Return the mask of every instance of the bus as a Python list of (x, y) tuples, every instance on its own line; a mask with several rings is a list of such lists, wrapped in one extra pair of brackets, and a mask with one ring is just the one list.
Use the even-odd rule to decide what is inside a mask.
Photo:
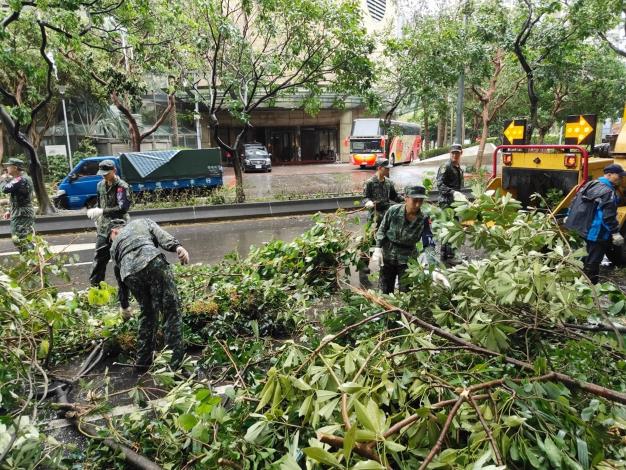
[(394, 121), (389, 122), (393, 137), (389, 149), (389, 156), (385, 155), (385, 144), (388, 138), (388, 133), (384, 121), (378, 118), (365, 118), (354, 120), (350, 137), (350, 156), (352, 164), (362, 168), (373, 167), (378, 160), (388, 158), (392, 166), (401, 163), (410, 163), (415, 160), (419, 159), (421, 148), (421, 130), (419, 126), (413, 123)]

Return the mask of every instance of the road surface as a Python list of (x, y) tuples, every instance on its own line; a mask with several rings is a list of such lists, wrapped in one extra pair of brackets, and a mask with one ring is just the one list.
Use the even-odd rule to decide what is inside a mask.
[[(245, 257), (252, 245), (259, 245), (273, 239), (291, 240), (305, 231), (313, 225), (311, 216), (288, 217), (196, 224), (165, 226), (163, 227), (171, 233), (188, 249), (192, 263), (206, 263), (213, 264), (222, 260), (226, 254), (235, 251)], [(76, 234), (48, 235), (46, 239), (54, 251), (76, 256), (77, 260), (66, 264), (72, 282), (67, 285), (60, 284), (61, 290), (68, 290), (87, 287), (95, 243), (96, 233), (74, 233)], [(11, 262), (12, 255), (16, 254), (15, 249), (10, 239), (0, 239), (0, 265)], [(115, 284), (111, 266), (107, 270), (107, 282)], [(176, 254), (166, 253), (171, 263), (176, 263)]]

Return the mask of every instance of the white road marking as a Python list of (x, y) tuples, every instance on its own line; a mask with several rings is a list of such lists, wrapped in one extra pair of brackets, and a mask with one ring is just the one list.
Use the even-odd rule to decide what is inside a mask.
[[(74, 252), (94, 250), (95, 248), (95, 243), (81, 243), (83, 244), (56, 245), (50, 246), (50, 251), (53, 253), (70, 253)], [(5, 256), (9, 256), (18, 254), (18, 251), (13, 251), (9, 252), (4, 252), (0, 253), (0, 257)]]

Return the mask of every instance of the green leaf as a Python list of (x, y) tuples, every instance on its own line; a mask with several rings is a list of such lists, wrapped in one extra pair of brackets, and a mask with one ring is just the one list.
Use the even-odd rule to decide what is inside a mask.
[(267, 421), (258, 421), (248, 428), (244, 438), (247, 442), (254, 444), (264, 432), (268, 425)]
[(357, 427), (353, 425), (346, 433), (344, 437), (343, 448), (344, 456), (347, 462), (349, 461), (351, 456), (352, 450), (356, 441), (356, 437)]
[(329, 465), (333, 467), (341, 468), (342, 466), (338, 460), (331, 454), (327, 451), (321, 448), (317, 447), (311, 447), (303, 449), (304, 454), (308, 457), (326, 465)]
[(361, 404), (358, 400), (354, 400), (354, 403), (358, 421), (367, 429), (377, 434), (377, 417), (371, 415), (366, 407)]
[(178, 423), (179, 425), (184, 431), (189, 432), (198, 422), (198, 420), (194, 415), (190, 414), (183, 414), (178, 417)]
[(385, 440), (384, 443), (385, 447), (389, 450), (393, 452), (401, 452), (407, 449), (406, 448), (405, 446), (391, 440)]
[(562, 460), (562, 455), (561, 451), (555, 444), (549, 436), (547, 436), (544, 442), (544, 446), (545, 452), (549, 460), (553, 467), (557, 468), (561, 468)]
[(341, 383), (340, 389), (342, 392), (349, 393), (354, 393), (362, 389), (364, 387), (363, 386), (355, 382), (346, 382), (342, 384)]
[(384, 470), (387, 468), (386, 467), (379, 463), (375, 461), (371, 460), (366, 460), (368, 461), (363, 461), (359, 462), (350, 468), (350, 470)]

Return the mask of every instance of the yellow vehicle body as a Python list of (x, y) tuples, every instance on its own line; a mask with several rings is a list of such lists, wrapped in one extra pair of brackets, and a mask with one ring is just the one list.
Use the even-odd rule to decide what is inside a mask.
[[(536, 193), (546, 197), (550, 189), (560, 190), (564, 197), (552, 208), (555, 215), (564, 214), (579, 188), (587, 181), (602, 176), (604, 167), (615, 162), (626, 168), (626, 124), (622, 128), (608, 157), (586, 156), (586, 150), (578, 146), (522, 145), (500, 146), (494, 153), (494, 173), (487, 189), (498, 189), (513, 196), (527, 206), (536, 204), (531, 201), (531, 196)], [(626, 220), (626, 206), (618, 207), (618, 220), (621, 227)], [(623, 196), (626, 195), (626, 181), (623, 181), (620, 190)], [(626, 106), (622, 123), (626, 123)]]

